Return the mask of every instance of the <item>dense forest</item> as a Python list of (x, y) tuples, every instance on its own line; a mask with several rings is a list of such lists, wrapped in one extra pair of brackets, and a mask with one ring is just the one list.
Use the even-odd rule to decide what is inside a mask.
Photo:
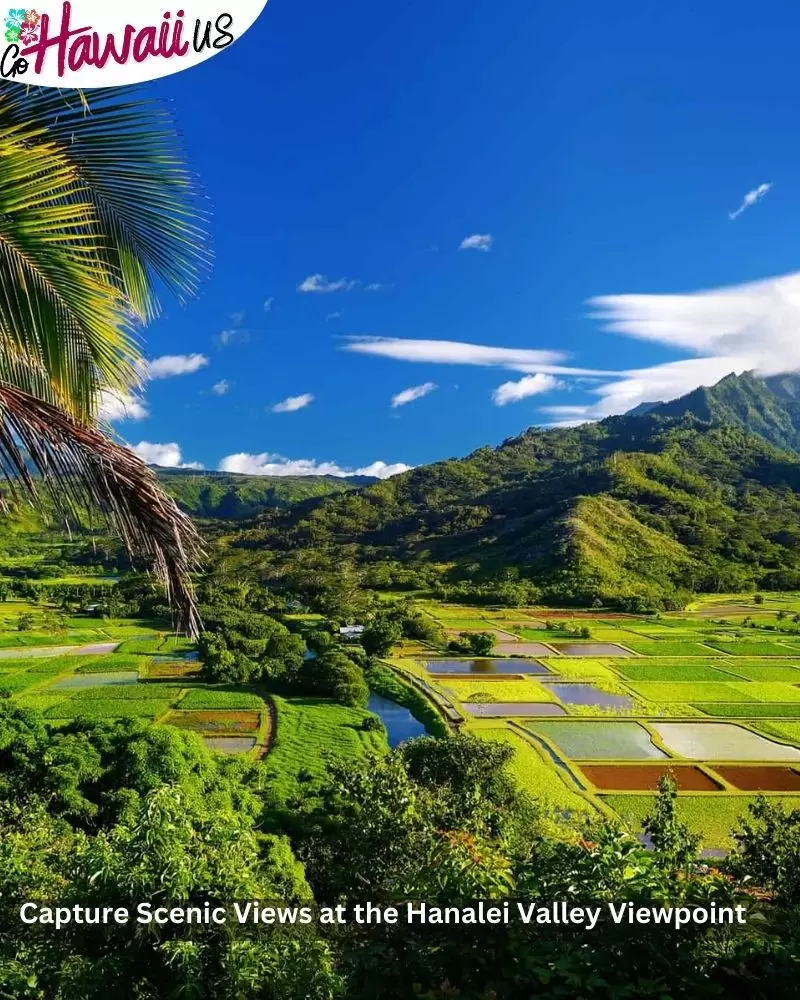
[[(788, 437), (792, 379), (762, 382), (746, 375), (649, 411), (566, 429), (531, 429), (493, 449), (485, 446), (464, 459), (439, 462), (355, 491), (299, 503), (284, 511), (267, 511), (222, 540), (222, 564), (232, 571), (245, 565), (266, 580), (303, 590), (311, 578), (349, 562), (373, 586), (434, 587), (444, 597), (518, 604), (537, 600), (580, 604), (607, 603), (635, 610), (680, 607), (690, 592), (800, 588), (800, 456), (772, 445), (767, 437)], [(750, 433), (750, 408), (763, 398), (774, 400), (773, 410), (784, 415), (780, 431), (765, 404), (759, 410), (775, 434)]]
[(157, 468), (159, 482), (186, 512), (199, 519), (237, 519), (251, 517), (261, 510), (269, 508), (284, 508), (305, 499), (339, 493), (376, 482), (374, 478), (355, 476), (350, 477), (316, 476), (263, 477), (218, 472)]

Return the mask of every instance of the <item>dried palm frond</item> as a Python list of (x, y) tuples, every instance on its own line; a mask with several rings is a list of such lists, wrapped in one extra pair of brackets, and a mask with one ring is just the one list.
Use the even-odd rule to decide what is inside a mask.
[[(41, 507), (40, 487), (47, 489), (58, 510), (79, 520), (82, 511), (98, 509), (119, 534), (130, 553), (146, 560), (177, 611), (178, 627), (196, 636), (199, 625), (191, 577), (202, 555), (202, 544), (192, 521), (160, 487), (153, 471), (128, 449), (118, 445), (95, 428), (80, 423), (58, 406), (0, 381), (0, 478), (5, 479), (10, 494)], [(29, 465), (41, 476), (41, 482), (32, 475)]]

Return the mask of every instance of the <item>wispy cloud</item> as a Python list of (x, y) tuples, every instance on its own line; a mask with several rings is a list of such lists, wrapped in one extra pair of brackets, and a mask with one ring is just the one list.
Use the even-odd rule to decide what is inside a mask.
[(673, 399), (703, 385), (712, 385), (728, 374), (752, 370), (763, 376), (800, 370), (800, 272), (764, 280), (686, 294), (599, 296), (590, 301), (594, 315), (608, 332), (662, 344), (695, 356), (684, 359), (619, 373), (614, 380), (605, 380), (590, 390), (595, 401), (584, 406), (549, 406), (542, 410), (560, 421), (595, 420), (633, 408), (641, 403)]
[(476, 250), (484, 252), (490, 252), (494, 242), (494, 237), (489, 234), (473, 234), (463, 239), (459, 247), (460, 250)]
[(150, 414), (143, 398), (132, 394), (122, 394), (114, 391), (104, 390), (100, 393), (99, 414), (100, 419), (108, 422), (139, 421), (146, 419)]
[(143, 441), (135, 445), (128, 445), (130, 450), (149, 465), (155, 465), (167, 468), (201, 469), (204, 467), (199, 463), (184, 463), (180, 446), (176, 443), (154, 443)]
[(390, 284), (378, 282), (372, 282), (364, 286), (364, 292), (377, 292), (382, 291), (388, 289), (392, 287)]
[(365, 354), (410, 362), (489, 367), (499, 367), (527, 374), (539, 373), (606, 376), (614, 373), (602, 370), (565, 367), (557, 363), (567, 359), (569, 355), (557, 350), (497, 347), (452, 341), (407, 339), (384, 337), (349, 337), (341, 349), (349, 352)]
[(246, 317), (246, 312), (241, 311), (231, 313), (229, 317), (231, 325), (236, 328), (240, 328), (244, 324)]
[(215, 336), (214, 341), (215, 345), (220, 349), (240, 344), (247, 343), (250, 339), (250, 331), (246, 329), (230, 328), (221, 331)]
[(301, 395), (290, 397), (275, 405), (271, 408), (273, 413), (289, 413), (298, 411), (310, 405), (314, 400), (314, 395), (310, 393), (306, 393)]
[(303, 293), (333, 293), (341, 291), (348, 291), (357, 286), (358, 282), (344, 278), (333, 280), (328, 279), (324, 274), (317, 273), (307, 276), (297, 287), (297, 291)]
[(342, 311), (335, 311), (330, 313), (326, 317), (326, 322), (330, 322), (342, 318), (344, 314)]
[(393, 396), (391, 404), (392, 408), (397, 408), (408, 404), (427, 396), (439, 387), (433, 382), (426, 382), (426, 383), (405, 389)]
[(231, 384), (227, 379), (223, 379), (218, 382), (212, 387), (211, 391), (214, 395), (221, 396), (227, 395), (231, 388)]
[(387, 463), (383, 461), (377, 461), (361, 468), (345, 468), (334, 462), (328, 461), (318, 462), (314, 459), (290, 459), (278, 454), (266, 453), (257, 454), (239, 453), (224, 457), (219, 464), (219, 471), (259, 476), (333, 476), (339, 478), (356, 475), (385, 479), (406, 471), (413, 467), (400, 463)]
[(729, 213), (729, 218), (734, 221), (737, 218), (748, 208), (754, 205), (759, 201), (771, 190), (772, 183), (762, 183), (756, 188), (751, 190), (746, 193), (740, 206), (734, 211)]
[(160, 379), (194, 373), (208, 365), (210, 361), (206, 355), (199, 353), (188, 355), (167, 355), (151, 360), (146, 367), (147, 373), (151, 379)]
[(502, 384), (495, 389), (492, 396), (495, 405), (502, 406), (520, 401), (526, 398), (544, 393), (562, 387), (562, 383), (552, 375), (543, 373), (537, 373), (523, 377), (520, 381), (509, 381)]
[(272, 311), (275, 301), (275, 297), (270, 297), (265, 300), (263, 308), (265, 313), (269, 313)]

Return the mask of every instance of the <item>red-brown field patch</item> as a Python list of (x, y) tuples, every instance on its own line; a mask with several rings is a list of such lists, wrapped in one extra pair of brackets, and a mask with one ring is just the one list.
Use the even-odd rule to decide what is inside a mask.
[(261, 721), (260, 713), (256, 711), (188, 711), (174, 710), (166, 719), (167, 724), (183, 729), (212, 734), (229, 733), (237, 734), (258, 732)]
[(778, 791), (795, 792), (800, 791), (800, 773), (790, 767), (770, 766), (715, 766), (715, 771), (733, 786), (743, 791)]
[(147, 668), (146, 674), (148, 678), (174, 678), (179, 679), (196, 677), (201, 671), (201, 665), (195, 661), (178, 661), (174, 663), (151, 663)]
[(675, 765), (671, 766), (644, 764), (642, 765), (582, 765), (580, 769), (590, 783), (600, 790), (609, 791), (644, 791), (657, 790), (659, 780), (665, 774), (670, 774), (674, 779), (680, 791), (720, 791), (722, 787), (696, 766), (688, 765)]

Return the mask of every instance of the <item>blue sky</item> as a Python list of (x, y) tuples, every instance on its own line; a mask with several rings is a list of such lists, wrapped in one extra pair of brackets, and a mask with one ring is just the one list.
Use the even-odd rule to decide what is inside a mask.
[(191, 159), (213, 207), (214, 273), (187, 308), (166, 302), (165, 314), (145, 334), (149, 357), (167, 359), (117, 432), (149, 459), (255, 472), (373, 469), (382, 474), (495, 444), (532, 424), (570, 423), (623, 411), (645, 399), (669, 398), (735, 370), (800, 368), (800, 250), (800, 74), (795, 57), (800, 15), (786, 4), (690, 3), (545, 4), (522, 0), (467, 5), (450, 0), (410, 0), (404, 4), (271, 0), (259, 22), (236, 44), (209, 62), (151, 87), (173, 101)]

